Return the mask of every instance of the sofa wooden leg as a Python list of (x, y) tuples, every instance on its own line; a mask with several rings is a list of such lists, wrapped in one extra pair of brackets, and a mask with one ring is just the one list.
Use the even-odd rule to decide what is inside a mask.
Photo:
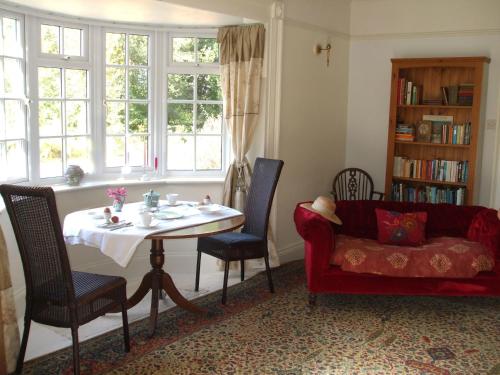
[(317, 298), (317, 294), (311, 293), (309, 293), (309, 295), (308, 299), (309, 305), (314, 306), (316, 305)]

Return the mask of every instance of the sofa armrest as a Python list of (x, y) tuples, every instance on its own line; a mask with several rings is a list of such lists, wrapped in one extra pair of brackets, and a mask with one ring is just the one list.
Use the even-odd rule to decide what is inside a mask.
[(297, 231), (305, 241), (305, 252), (304, 257), (308, 288), (311, 292), (315, 292), (318, 285), (319, 285), (322, 273), (330, 267), (330, 256), (335, 243), (335, 235), (331, 223), (320, 215), (303, 208), (298, 205), (295, 210), (294, 219)]
[(467, 237), (469, 240), (479, 242), (489, 250), (490, 250), (497, 261), (500, 261), (500, 221), (497, 216), (497, 211), (492, 209), (483, 209), (474, 216), (468, 230)]

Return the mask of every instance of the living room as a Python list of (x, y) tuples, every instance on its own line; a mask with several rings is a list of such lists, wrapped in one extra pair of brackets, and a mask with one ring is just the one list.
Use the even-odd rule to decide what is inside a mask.
[[(162, 83), (161, 74), (176, 73), (173, 66), (159, 66), (167, 61), (170, 50), (162, 46), (170, 37), (192, 35), (215, 38), (219, 26), (261, 23), (265, 29), (265, 44), (258, 123), (247, 155), (251, 165), (258, 156), (284, 160), (285, 164), (278, 185), (270, 218), (279, 265), (304, 258), (304, 242), (295, 228), (293, 216), (297, 204), (330, 193), (334, 176), (345, 167), (358, 167), (372, 175), (376, 190), (385, 190), (391, 87), (391, 58), (412, 58), (485, 56), (490, 59), (485, 72), (481, 129), (482, 135), (478, 142), (477, 196), (473, 204), (496, 209), (500, 207), (500, 19), (500, 2), (493, 0), (468, 1), (464, 0), (317, 0), (313, 1), (229, 0), (205, 1), (198, 0), (144, 1), (83, 1), (17, 0), (0, 2), (0, 9), (23, 19), (27, 42), (39, 40), (39, 35), (34, 34), (40, 24), (57, 24), (70, 28), (76, 25), (88, 33), (90, 51), (97, 54), (81, 64), (76, 60), (59, 63), (101, 73), (105, 64), (103, 32), (140, 31), (150, 36), (153, 56), (149, 68), (157, 85), (149, 98), (154, 108), (151, 117), (153, 127), (166, 119), (160, 106), (167, 104), (166, 84)], [(143, 171), (139, 169), (124, 177), (121, 170), (108, 176), (99, 176), (99, 168), (86, 174), (79, 188), (63, 187), (63, 175), (53, 179), (61, 218), (74, 211), (108, 205), (110, 200), (103, 191), (109, 186), (127, 186), (129, 200), (139, 200), (150, 187), (162, 194), (178, 192), (183, 200), (199, 201), (208, 193), (214, 202), (223, 202), (224, 173), (204, 175), (175, 174), (155, 181), (139, 181)], [(77, 270), (125, 276), (131, 294), (139, 284), (144, 270), (149, 268), (148, 244), (142, 244), (129, 266), (122, 268), (103, 256), (98, 249), (68, 248), (71, 263)], [(179, 282), (192, 289), (196, 259), (195, 240), (173, 240), (167, 247), (166, 269), (178, 275)], [(17, 317), (22, 323), (25, 293), (23, 268), (7, 213), (0, 211), (0, 223), (5, 235)], [(216, 275), (213, 290), (220, 289), (222, 274), (214, 260), (202, 263), (202, 273)], [(28, 73), (53, 62), (39, 57), (33, 50), (27, 50)], [(92, 106), (97, 104), (105, 85), (95, 82), (95, 96), (88, 99)], [(153, 175), (156, 171), (155, 155), (151, 153), (147, 172)], [(239, 272), (231, 272), (230, 283), (239, 282)], [(92, 126), (102, 121), (102, 113), (96, 113)], [(204, 72), (211, 75), (219, 69), (212, 65)], [(25, 78), (29, 87), (36, 86), (29, 74)], [(229, 156), (223, 155), (223, 169), (228, 167)], [(332, 48), (315, 53), (316, 45)], [(159, 158), (159, 171), (168, 169)], [(115, 178), (114, 185), (98, 184)], [(229, 142), (223, 139), (225, 150), (229, 153)], [(37, 164), (26, 168), (30, 174)], [(43, 178), (31, 181), (41, 185)]]

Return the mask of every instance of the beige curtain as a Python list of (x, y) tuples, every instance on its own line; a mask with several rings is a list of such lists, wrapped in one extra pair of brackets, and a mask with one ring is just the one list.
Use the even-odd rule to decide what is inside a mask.
[(15, 307), (13, 296), (9, 270), (9, 265), (7, 255), (7, 250), (4, 236), (0, 227), (0, 374), (13, 372), (15, 368), (15, 363), (19, 348), (19, 335), (16, 318)]
[[(261, 23), (252, 25), (220, 27), (217, 38), (220, 45), (221, 83), (224, 105), (224, 117), (227, 129), (231, 137), (231, 143), (234, 159), (230, 165), (224, 184), (223, 204), (241, 209), (245, 207), (241, 203), (245, 198), (245, 193), (250, 185), (252, 173), (246, 155), (252, 143), (254, 134), (259, 118), (261, 85), (265, 39), (265, 28)], [(278, 266), (279, 262), (271, 231), (269, 231), (269, 249), (271, 265)]]
[(237, 181), (240, 177), (240, 183), (247, 189), (251, 179), (251, 173), (246, 156), (252, 142), (259, 115), (261, 80), (263, 63), (265, 30), (262, 24), (242, 26), (233, 26), (220, 28), (218, 34), (218, 41), (220, 45), (221, 83), (224, 105), (224, 116), (226, 125), (231, 138), (231, 142), (234, 159), (230, 166), (225, 180), (223, 200), (224, 204), (234, 206), (234, 201)]

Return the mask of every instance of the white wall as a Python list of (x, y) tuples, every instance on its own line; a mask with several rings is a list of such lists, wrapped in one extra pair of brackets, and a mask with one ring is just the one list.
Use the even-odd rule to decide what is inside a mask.
[[(296, 232), (293, 220), (293, 212), (297, 202), (311, 200), (321, 194), (327, 195), (331, 188), (331, 181), (336, 172), (344, 166), (346, 125), (348, 62), (349, 41), (343, 32), (348, 30), (348, 4), (344, 1), (316, 2), (292, 1), (286, 3), (284, 37), (280, 133), (279, 144), (279, 156), (285, 163), (279, 185), (278, 196), (277, 231), (278, 249), (283, 256), (294, 252), (302, 256), (303, 252), (302, 242)], [(324, 46), (329, 41), (333, 47), (330, 67), (326, 66), (326, 53), (316, 56), (312, 49), (317, 42)], [(333, 24), (329, 30), (321, 24), (333, 19), (338, 20), (338, 24)]]
[[(346, 165), (360, 167), (367, 170), (374, 178), (377, 189), (384, 189), (390, 87), (391, 58), (400, 57), (479, 56), (489, 56), (491, 60), (488, 76), (485, 119), (495, 122), (496, 118), (500, 77), (500, 1), (480, 0), (474, 2), (443, 0), (438, 1), (394, 0), (382, 0), (378, 1), (356, 1), (352, 2), (351, 25), (351, 40), (349, 74), (349, 90)], [(482, 142), (483, 154), (479, 204), (489, 206), (494, 153), (495, 128), (486, 128), (485, 124), (481, 124), (485, 133)]]

